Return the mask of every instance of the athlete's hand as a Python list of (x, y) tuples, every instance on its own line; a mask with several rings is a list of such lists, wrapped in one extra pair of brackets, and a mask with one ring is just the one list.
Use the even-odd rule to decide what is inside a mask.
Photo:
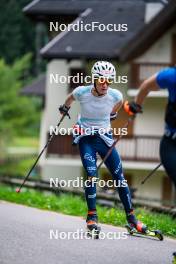
[(68, 112), (70, 108), (71, 107), (69, 107), (64, 104), (60, 106), (59, 109), (60, 113), (64, 115), (67, 115), (69, 118), (70, 120), (70, 116)]
[(143, 113), (142, 108), (142, 106), (134, 102), (130, 102), (126, 101), (124, 103), (124, 108), (125, 112), (126, 112), (130, 115), (134, 115), (138, 113)]

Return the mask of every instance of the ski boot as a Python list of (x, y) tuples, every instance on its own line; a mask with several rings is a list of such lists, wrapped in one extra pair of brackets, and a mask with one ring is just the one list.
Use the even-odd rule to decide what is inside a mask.
[(163, 240), (163, 236), (160, 230), (149, 230), (146, 225), (139, 221), (134, 214), (134, 212), (132, 209), (131, 211), (128, 215), (127, 213), (127, 218), (128, 224), (126, 225), (127, 231), (128, 231), (130, 235), (137, 234), (145, 236), (156, 237), (160, 240)]
[(133, 229), (140, 233), (145, 234), (147, 230), (147, 226), (143, 224), (143, 223), (138, 220), (137, 219), (135, 215), (133, 210), (131, 210), (131, 211), (128, 215), (127, 213), (127, 218), (128, 224), (131, 230), (133, 231)]
[(99, 237), (100, 230), (101, 230), (100, 226), (98, 226), (98, 217), (96, 213), (96, 211), (88, 211), (87, 220), (86, 218), (87, 228), (87, 235), (95, 239), (98, 239)]

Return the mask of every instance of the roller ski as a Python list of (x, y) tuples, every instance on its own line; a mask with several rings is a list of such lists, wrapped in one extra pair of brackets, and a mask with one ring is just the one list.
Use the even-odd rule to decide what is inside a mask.
[(96, 213), (97, 212), (93, 212), (89, 211), (87, 217), (86, 221), (87, 225), (87, 235), (92, 238), (94, 239), (98, 239), (99, 237), (99, 236), (101, 229), (99, 225), (98, 227), (98, 217)]
[(144, 236), (155, 237), (162, 241), (164, 238), (160, 230), (149, 230), (146, 225), (143, 224), (143, 223), (136, 219), (135, 214), (134, 216), (133, 210), (131, 213), (127, 215), (127, 219), (128, 223), (125, 227), (126, 227), (129, 234), (131, 235), (135, 234)]

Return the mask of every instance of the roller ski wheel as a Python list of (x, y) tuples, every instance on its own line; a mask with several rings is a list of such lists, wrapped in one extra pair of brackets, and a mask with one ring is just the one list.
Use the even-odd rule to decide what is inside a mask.
[(99, 239), (99, 235), (101, 230), (100, 226), (97, 225), (97, 223), (92, 221), (92, 223), (90, 222), (88, 222), (87, 227), (87, 235), (92, 238), (95, 239)]
[(174, 252), (173, 255), (173, 259), (172, 264), (176, 264), (176, 252)]
[(134, 227), (128, 224), (124, 227), (126, 227), (128, 232), (130, 235), (134, 235), (135, 234), (144, 236), (155, 237), (159, 239), (161, 242), (164, 238), (161, 231), (159, 230), (150, 230), (146, 228), (143, 232), (139, 231)]
[[(163, 241), (164, 238), (162, 232), (160, 230), (154, 230), (153, 232), (155, 233), (155, 235), (160, 241)], [(152, 232), (152, 231), (151, 231)]]

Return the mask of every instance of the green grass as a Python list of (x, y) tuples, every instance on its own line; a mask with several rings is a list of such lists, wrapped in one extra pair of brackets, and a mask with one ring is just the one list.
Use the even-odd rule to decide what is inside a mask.
[[(36, 157), (37, 156), (33, 156), (31, 157), (27, 157), (15, 160), (16, 159), (12, 159), (9, 161), (7, 161), (2, 164), (1, 163), (0, 170), (0, 175), (13, 177), (22, 178), (26, 175), (28, 171), (32, 166)], [(36, 171), (33, 171), (31, 175), (38, 179), (39, 177), (40, 176), (35, 174), (37, 174)]]
[(12, 142), (11, 141), (9, 146), (12, 147), (29, 147), (38, 148), (39, 146), (39, 138), (33, 137), (15, 137)]
[[(69, 215), (82, 216), (86, 217), (86, 203), (81, 197), (68, 194), (62, 194), (58, 196), (52, 194), (39, 192), (40, 191), (28, 190), (25, 187), (20, 194), (16, 193), (14, 188), (5, 186), (0, 186), (0, 199), (21, 204), (27, 205), (33, 207), (59, 212)], [(162, 230), (163, 234), (166, 235), (171, 236), (176, 238), (176, 221), (171, 216), (163, 214), (158, 213), (154, 213), (144, 209), (138, 208), (136, 210), (136, 214), (139, 219), (140, 220), (147, 224), (150, 229), (158, 229)], [(117, 226), (124, 226), (126, 222), (124, 211), (118, 208), (114, 208), (110, 209), (102, 206), (97, 206), (98, 213), (99, 217), (99, 222), (103, 223), (110, 224)]]

